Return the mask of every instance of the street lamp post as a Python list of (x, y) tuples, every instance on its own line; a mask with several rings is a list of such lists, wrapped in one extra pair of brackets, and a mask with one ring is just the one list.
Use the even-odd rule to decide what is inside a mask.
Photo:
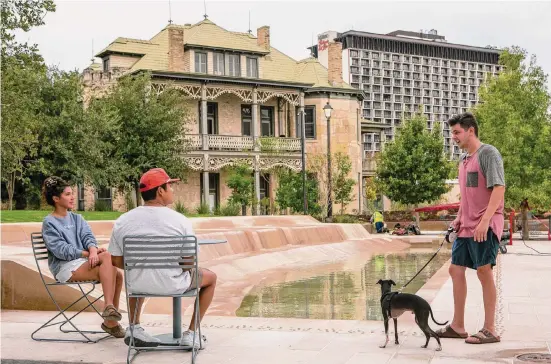
[(325, 116), (327, 119), (327, 151), (328, 175), (327, 173), (328, 181), (327, 188), (328, 192), (327, 209), (327, 221), (330, 222), (332, 221), (332, 199), (331, 195), (332, 190), (331, 171), (331, 160), (330, 137), (331, 133), (330, 122), (331, 114), (333, 109), (328, 101), (323, 109)]

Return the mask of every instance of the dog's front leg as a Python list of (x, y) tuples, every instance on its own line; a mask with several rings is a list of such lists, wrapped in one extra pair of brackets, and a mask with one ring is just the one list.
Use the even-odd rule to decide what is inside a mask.
[[(397, 318), (393, 318), (394, 323), (395, 337), (395, 344), (398, 345), (399, 345), (398, 335), (397, 324)], [(387, 336), (388, 338), (388, 335)]]
[(388, 326), (389, 317), (385, 314), (387, 313), (383, 313), (384, 320), (385, 334), (385, 343), (379, 347), (381, 348), (385, 348), (389, 341), (388, 328), (389, 324)]

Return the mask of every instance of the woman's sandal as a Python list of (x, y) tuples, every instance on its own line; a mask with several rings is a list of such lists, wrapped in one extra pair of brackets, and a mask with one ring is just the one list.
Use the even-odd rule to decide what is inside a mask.
[(126, 331), (120, 324), (116, 324), (118, 325), (113, 327), (107, 327), (103, 322), (101, 325), (102, 330), (116, 338), (123, 338), (125, 337)]
[(466, 333), (457, 333), (452, 327), (451, 329), (451, 325), (446, 325), (445, 328), (440, 329), (436, 331), (436, 335), (437, 334), (439, 338), (451, 338), (464, 339), (468, 338), (468, 334)]
[[(470, 336), (465, 342), (469, 344), (482, 344), (495, 343), (500, 342), (500, 338), (498, 335), (497, 337), (492, 334), (489, 330), (485, 329), (481, 329), (478, 333), (475, 334)], [(476, 341), (466, 341), (471, 338), (474, 338), (478, 340)]]
[(110, 305), (106, 306), (101, 316), (104, 320), (113, 321), (120, 321), (122, 318), (122, 316), (116, 309), (113, 305)]

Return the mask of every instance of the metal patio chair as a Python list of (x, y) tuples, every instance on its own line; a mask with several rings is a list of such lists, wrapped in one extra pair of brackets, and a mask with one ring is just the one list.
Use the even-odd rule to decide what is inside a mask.
[[(59, 312), (47, 322), (41, 326), (31, 334), (31, 338), (36, 341), (74, 342), (95, 343), (111, 336), (103, 331), (80, 330), (72, 320), (89, 307), (92, 307), (101, 318), (101, 314), (93, 304), (103, 297), (103, 294), (91, 302), (89, 295), (94, 290), (96, 285), (100, 283), (99, 281), (85, 281), (60, 283), (57, 280), (53, 283), (47, 283), (41, 267), (38, 261), (47, 260), (50, 253), (46, 246), (41, 233), (31, 233), (31, 240), (33, 253), (39, 274), (46, 290)], [(78, 287), (82, 295), (75, 301), (65, 308), (62, 309), (60, 305), (55, 298), (50, 288), (60, 286), (76, 286)], [(82, 339), (58, 338), (37, 338), (36, 335), (41, 330), (54, 325), (59, 325), (59, 330), (63, 333), (77, 333), (83, 337)], [(67, 311), (83, 299), (89, 303), (79, 311), (71, 315)], [(91, 285), (91, 289), (85, 291), (82, 285)], [(89, 337), (96, 334), (104, 334), (102, 337), (96, 338)], [(52, 322), (60, 316), (63, 316), (62, 321)], [(70, 324), (68, 328), (63, 327)]]
[[(197, 333), (201, 339), (201, 329), (199, 317), (199, 288), (180, 294), (151, 294), (135, 292), (130, 292), (128, 285), (128, 279), (131, 275), (129, 272), (148, 269), (165, 270), (184, 267), (190, 269), (195, 268), (195, 281), (198, 282), (198, 242), (196, 236), (128, 236), (123, 239), (123, 253), (125, 280), (125, 289), (128, 308), (129, 322), (135, 322), (136, 315), (138, 310), (138, 298), (172, 297), (174, 302), (173, 323), (173, 339), (156, 347), (135, 347), (133, 327), (129, 325), (131, 339), (128, 346), (127, 363), (131, 363), (140, 352), (145, 351), (180, 350), (189, 350), (191, 348), (177, 345), (181, 334), (181, 313), (180, 298), (185, 297), (195, 297), (196, 301), (194, 311), (196, 327), (193, 337), (193, 344)], [(191, 347), (192, 355), (192, 363), (195, 363), (196, 357), (203, 344), (200, 339), (200, 348)], [(136, 298), (136, 302), (133, 319), (131, 316), (130, 298)]]

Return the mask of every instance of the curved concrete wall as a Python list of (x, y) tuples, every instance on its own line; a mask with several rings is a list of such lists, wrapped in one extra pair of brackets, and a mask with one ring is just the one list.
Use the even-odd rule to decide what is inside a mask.
[[(217, 294), (209, 312), (220, 314), (233, 314), (238, 307), (244, 295), (262, 279), (288, 279), (292, 273), (305, 267), (324, 266), (331, 264), (346, 264), (360, 258), (364, 259), (372, 254), (404, 249), (408, 247), (407, 239), (394, 237), (371, 235), (359, 224), (323, 224), (308, 216), (264, 216), (252, 217), (192, 218), (192, 223), (196, 233), (201, 238), (218, 238), (227, 240), (228, 244), (206, 245), (200, 247), (200, 264), (219, 275)], [(2, 224), (2, 247), (4, 263), (2, 270), (2, 307), (24, 309), (52, 309), (37, 272), (30, 244), (30, 234), (41, 230), (41, 223), (25, 223), (21, 224)], [(101, 245), (108, 244), (114, 221), (90, 221), (90, 225)], [(171, 299), (160, 299), (149, 302), (145, 312), (171, 312)], [(68, 301), (73, 297), (71, 289), (64, 287), (59, 293)], [(48, 267), (44, 266), (44, 273), (52, 279)]]
[[(20, 310), (34, 310), (57, 311), (57, 308), (48, 295), (38, 272), (12, 261), (2, 260), (1, 275), (2, 273), (1, 296), (2, 302), (1, 309)], [(51, 287), (52, 292), (60, 307), (65, 308), (80, 298), (83, 295), (73, 287), (63, 286)], [(72, 308), (71, 311), (79, 311), (86, 306), (87, 301), (83, 299)], [(100, 312), (104, 304), (102, 299), (95, 304)], [(89, 285), (84, 285), (85, 293), (92, 287)], [(54, 283), (53, 278), (46, 278), (47, 283)], [(85, 311), (93, 312), (93, 308), (89, 308)]]
[[(229, 244), (224, 244), (201, 247), (201, 261), (206, 261), (224, 256), (245, 253), (255, 252), (284, 247), (290, 245), (312, 245), (343, 241), (350, 239), (368, 239), (370, 235), (360, 224), (323, 224), (309, 216), (265, 216), (245, 217), (191, 218), (196, 235), (201, 238), (211, 238), (226, 239)], [(3, 247), (10, 246), (29, 247), (30, 254), (30, 241), (31, 233), (41, 231), (41, 223), (19, 223), (15, 224), (1, 224), (2, 235), (1, 239)], [(100, 244), (108, 244), (114, 221), (90, 221), (89, 224)]]

